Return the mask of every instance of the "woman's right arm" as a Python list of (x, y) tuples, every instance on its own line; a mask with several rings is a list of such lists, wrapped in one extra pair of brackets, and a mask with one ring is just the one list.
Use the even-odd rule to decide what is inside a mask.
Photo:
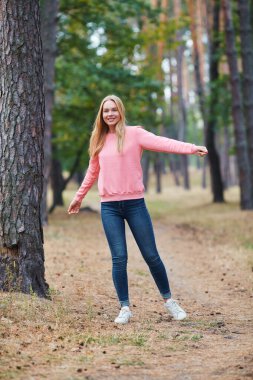
[(99, 165), (99, 161), (98, 156), (96, 156), (90, 158), (89, 165), (85, 176), (82, 183), (68, 209), (68, 214), (74, 213), (78, 213), (79, 210), (83, 199), (98, 177), (100, 168)]

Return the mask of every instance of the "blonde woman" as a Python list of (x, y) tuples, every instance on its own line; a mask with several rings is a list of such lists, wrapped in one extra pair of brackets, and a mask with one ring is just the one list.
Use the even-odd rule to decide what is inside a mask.
[(151, 219), (145, 204), (144, 195), (144, 187), (142, 177), (141, 157), (143, 149), (161, 152), (184, 154), (194, 154), (200, 156), (207, 155), (207, 148), (155, 135), (138, 126), (126, 126), (124, 105), (116, 95), (109, 95), (102, 100), (91, 137), (89, 151), (90, 159), (88, 170), (82, 183), (68, 209), (69, 214), (78, 213), (83, 199), (97, 178), (98, 180), (98, 187), (101, 200), (101, 219), (112, 257), (112, 277), (121, 308), (119, 314), (115, 319), (115, 323), (123, 324), (128, 323), (132, 315), (129, 302), (127, 270), (127, 249), (125, 231), (125, 220), (127, 221), (143, 257), (148, 266), (161, 295), (166, 309), (177, 321), (186, 318), (186, 313), (171, 297), (171, 292), (165, 267), (158, 253), (155, 240)]

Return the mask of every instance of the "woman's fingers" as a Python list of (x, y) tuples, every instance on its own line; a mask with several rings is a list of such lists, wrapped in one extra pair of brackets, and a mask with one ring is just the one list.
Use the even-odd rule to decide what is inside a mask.
[(80, 202), (74, 201), (72, 201), (68, 209), (68, 213), (70, 214), (74, 213), (78, 213), (80, 208), (80, 204), (81, 206)]
[(208, 153), (206, 152), (199, 151), (198, 150), (197, 155), (202, 157), (206, 155)]
[(204, 146), (197, 146), (197, 150), (196, 154), (199, 156), (201, 156), (201, 157), (206, 155), (208, 152), (206, 147)]
[(204, 146), (198, 146), (199, 151), (203, 152), (208, 153), (207, 148)]
[(69, 215), (70, 214), (77, 213), (79, 212), (79, 207), (78, 209), (74, 208), (72, 208), (68, 210)]

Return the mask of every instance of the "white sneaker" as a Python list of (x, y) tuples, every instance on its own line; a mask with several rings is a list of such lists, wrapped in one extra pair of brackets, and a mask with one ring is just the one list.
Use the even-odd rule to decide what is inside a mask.
[(127, 324), (132, 316), (132, 314), (128, 306), (123, 306), (120, 311), (119, 315), (118, 316), (114, 321), (115, 323), (122, 324)]
[(187, 316), (186, 312), (177, 304), (175, 300), (171, 299), (170, 299), (164, 303), (164, 305), (167, 310), (175, 320), (182, 320), (186, 318)]

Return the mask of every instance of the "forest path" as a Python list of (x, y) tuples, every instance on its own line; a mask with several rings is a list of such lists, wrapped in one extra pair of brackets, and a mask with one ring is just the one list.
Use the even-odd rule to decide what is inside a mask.
[[(11, 379), (48, 379), (52, 380), (101, 379), (167, 379), (172, 380), (219, 379), (236, 380), (253, 378), (253, 336), (252, 260), (252, 250), (243, 249), (233, 238), (232, 225), (235, 230), (241, 228), (248, 237), (252, 232), (252, 214), (238, 211), (229, 211), (227, 216), (213, 213), (209, 223), (202, 226), (199, 220), (194, 224), (189, 216), (174, 218), (167, 216), (153, 219), (157, 246), (167, 268), (173, 295), (188, 313), (188, 319), (180, 322), (172, 320), (166, 313), (152, 278), (127, 226), (127, 234), (129, 257), (129, 286), (133, 313), (133, 317), (128, 325), (118, 326), (112, 323), (119, 310), (111, 276), (111, 261), (99, 214), (82, 212), (77, 216), (68, 216), (61, 209), (52, 218), (50, 227), (45, 231), (47, 259), (47, 279), (52, 288), (53, 302), (43, 301), (43, 311), (37, 299), (30, 303), (30, 321), (9, 327), (9, 344), (12, 338), (16, 350), (8, 350), (15, 362)], [(18, 307), (17, 299), (12, 306)], [(16, 320), (10, 314), (9, 319)]]

